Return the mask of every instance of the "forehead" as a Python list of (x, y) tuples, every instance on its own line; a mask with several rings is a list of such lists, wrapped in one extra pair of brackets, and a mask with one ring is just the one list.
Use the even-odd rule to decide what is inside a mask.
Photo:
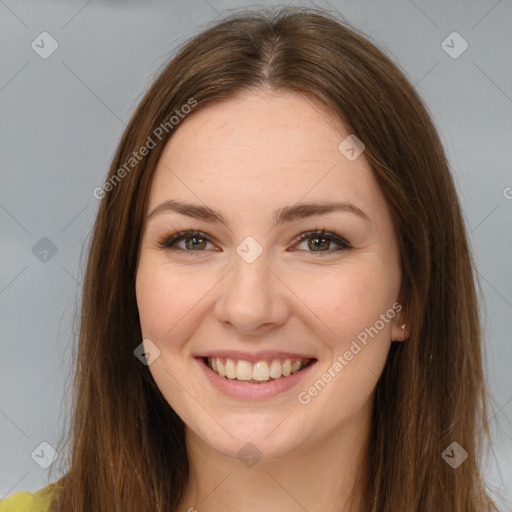
[(317, 100), (296, 94), (258, 91), (244, 94), (202, 108), (183, 120), (165, 147), (154, 174), (148, 204), (148, 209), (170, 197), (203, 202), (216, 209), (229, 206), (249, 215), (251, 209), (261, 211), (265, 207), (274, 210), (285, 204), (293, 204), (302, 199), (313, 200), (344, 200), (364, 204), (370, 216), (384, 205), (368, 162), (363, 154), (352, 162), (339, 150), (339, 145), (351, 132)]

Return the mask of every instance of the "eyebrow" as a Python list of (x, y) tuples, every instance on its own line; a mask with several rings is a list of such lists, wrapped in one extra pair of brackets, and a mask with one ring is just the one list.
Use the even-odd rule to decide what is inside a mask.
[[(276, 224), (282, 224), (299, 219), (341, 211), (351, 213), (356, 215), (370, 223), (372, 222), (368, 215), (354, 204), (346, 202), (311, 202), (287, 206), (279, 209), (274, 213), (273, 217)], [(228, 225), (222, 215), (209, 207), (202, 205), (181, 202), (173, 199), (168, 199), (155, 207), (145, 218), (145, 222), (159, 214), (167, 212), (176, 212), (182, 215), (211, 222), (217, 222)]]

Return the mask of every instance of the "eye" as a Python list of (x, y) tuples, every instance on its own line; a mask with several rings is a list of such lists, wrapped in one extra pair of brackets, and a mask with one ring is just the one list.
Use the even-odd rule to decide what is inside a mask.
[[(307, 247), (312, 250), (307, 252), (325, 253), (331, 253), (342, 250), (351, 248), (350, 244), (343, 238), (335, 233), (327, 232), (323, 229), (303, 233), (296, 238), (302, 243), (302, 241), (307, 241)], [(334, 243), (339, 247), (329, 250), (324, 250)]]
[[(194, 230), (189, 230), (169, 235), (165, 235), (158, 243), (158, 248), (186, 253), (194, 256), (206, 251), (208, 242), (213, 245), (209, 237), (205, 233)], [(300, 243), (307, 241), (308, 252), (323, 253), (331, 253), (342, 250), (351, 248), (351, 245), (343, 238), (335, 233), (327, 232), (323, 229), (306, 232), (301, 234), (294, 240)], [(331, 244), (335, 244), (337, 247), (333, 249), (329, 249)], [(185, 242), (183, 247), (178, 246), (180, 242)]]
[[(204, 252), (203, 249), (205, 249), (207, 244), (211, 242), (207, 235), (199, 231), (191, 230), (189, 231), (179, 232), (172, 235), (166, 235), (159, 241), (158, 246), (163, 249), (167, 249), (187, 253), (196, 253)], [(183, 241), (185, 246), (180, 248), (177, 244)]]

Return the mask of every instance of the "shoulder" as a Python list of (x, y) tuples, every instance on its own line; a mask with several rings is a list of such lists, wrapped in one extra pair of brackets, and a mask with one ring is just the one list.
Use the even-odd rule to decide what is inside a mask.
[(52, 491), (56, 484), (51, 484), (33, 493), (26, 491), (20, 491), (7, 498), (0, 500), (0, 512), (48, 512), (52, 496)]

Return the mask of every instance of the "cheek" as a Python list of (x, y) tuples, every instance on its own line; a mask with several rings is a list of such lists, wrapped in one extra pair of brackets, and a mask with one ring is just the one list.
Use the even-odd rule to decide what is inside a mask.
[(182, 384), (187, 378), (183, 367), (178, 363), (182, 346), (191, 334), (189, 331), (190, 325), (184, 320), (197, 302), (197, 290), (192, 286), (186, 286), (187, 282), (178, 272), (169, 273), (169, 268), (150, 254), (146, 253), (141, 257), (136, 276), (136, 296), (142, 335), (143, 339), (149, 339), (157, 345), (160, 350), (160, 354), (149, 367), (151, 373), (157, 385), (170, 405), (178, 410), (183, 410), (186, 402), (183, 397)]
[(400, 282), (400, 273), (397, 265), (383, 263), (376, 254), (369, 254), (364, 257), (338, 268), (336, 272), (329, 272), (329, 277), (318, 275), (318, 279), (306, 279), (300, 292), (301, 296), (308, 297), (308, 303), (317, 318), (316, 325), (326, 334), (323, 339), (327, 357), (322, 361), (320, 381), (307, 383), (302, 390), (301, 399), (310, 400), (320, 411), (332, 407), (333, 403), (343, 404), (337, 410), (337, 419), (341, 421), (357, 411), (368, 400), (385, 365), (391, 342), (391, 328), (399, 307), (396, 303)]
[[(136, 297), (142, 333), (143, 338), (149, 338), (157, 344), (163, 352), (176, 354), (181, 350), (186, 357), (189, 350), (188, 340), (192, 337), (211, 306), (211, 294), (214, 294), (223, 274), (212, 268), (204, 268), (200, 271), (195, 264), (178, 266), (167, 263), (160, 253), (152, 253), (148, 251), (142, 253), (136, 276)], [(172, 363), (172, 358), (168, 361)]]
[(326, 410), (333, 411), (332, 417), (322, 419), (330, 426), (340, 424), (356, 414), (369, 400), (385, 364), (391, 343), (391, 325), (396, 312), (394, 308), (396, 284), (391, 285), (380, 272), (354, 268), (349, 272), (344, 271), (335, 276), (331, 276), (325, 286), (320, 286), (323, 281), (317, 282), (318, 287), (309, 287), (311, 308), (318, 318), (316, 324), (325, 334), (321, 340), (323, 344), (323, 356), (317, 375), (299, 388), (297, 398), (300, 404), (305, 404), (312, 416)]
[[(296, 279), (297, 286), (296, 291), (298, 295), (315, 315), (317, 324), (333, 349), (338, 346), (342, 346), (379, 320), (381, 314), (385, 314), (396, 301), (400, 282), (400, 277), (394, 268), (383, 268), (378, 263), (376, 258), (368, 257), (367, 259), (341, 266), (328, 272), (320, 272), (315, 275), (303, 275), (300, 279)], [(391, 322), (385, 322), (384, 328), (379, 321), (379, 328), (387, 335), (391, 333)]]
[(188, 279), (184, 273), (170, 272), (168, 267), (160, 261), (154, 261), (150, 256), (140, 261), (136, 279), (136, 295), (142, 332), (143, 336), (158, 341), (162, 344), (175, 337), (181, 330), (181, 337), (187, 334), (182, 330), (187, 326), (183, 319), (189, 314), (193, 314), (193, 307), (207, 291), (205, 282), (201, 285)]

